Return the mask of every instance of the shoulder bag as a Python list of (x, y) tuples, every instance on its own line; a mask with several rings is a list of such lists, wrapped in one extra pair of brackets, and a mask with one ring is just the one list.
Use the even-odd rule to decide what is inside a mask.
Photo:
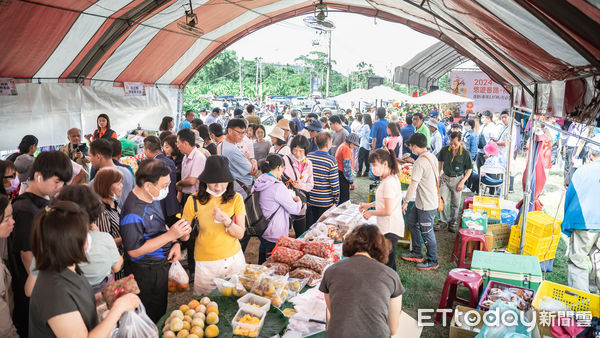
[(438, 175), (436, 175), (436, 169), (434, 165), (430, 159), (423, 154), (422, 156), (424, 156), (429, 162), (433, 170), (433, 174), (436, 180), (436, 184), (438, 199), (438, 206), (437, 210), (438, 212), (442, 212), (444, 208), (444, 200), (440, 193)]

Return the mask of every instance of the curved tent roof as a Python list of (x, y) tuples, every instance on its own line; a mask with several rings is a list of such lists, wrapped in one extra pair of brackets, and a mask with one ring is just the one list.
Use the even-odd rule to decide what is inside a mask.
[(407, 103), (414, 104), (439, 104), (462, 103), (473, 102), (472, 99), (456, 95), (441, 90), (437, 90), (415, 98), (410, 98)]
[(395, 68), (394, 77), (394, 82), (413, 85), (423, 88), (429, 88), (430, 85), (436, 85), (439, 78), (458, 65), (468, 60), (465, 56), (461, 55), (457, 50), (443, 42), (439, 42), (422, 51), (401, 66)]
[[(26, 80), (80, 82), (85, 84), (118, 83), (122, 81), (143, 82), (151, 84), (185, 85), (200, 68), (227, 46), (256, 30), (275, 22), (314, 11), (313, 1), (295, 0), (258, 0), (248, 1), (192, 0), (193, 6), (204, 35), (198, 38), (185, 33), (176, 24), (185, 20), (183, 6), (189, 0), (48, 0), (10, 1), (0, 4), (0, 51), (0, 75)], [(426, 0), (340, 0), (326, 2), (330, 9), (372, 16), (406, 25), (417, 31), (436, 37), (473, 61), (492, 78), (506, 87), (540, 81), (560, 80), (597, 71), (600, 63), (600, 11), (598, 3), (584, 0), (556, 1), (534, 0)], [(393, 43), (401, 43), (401, 37), (395, 37)]]

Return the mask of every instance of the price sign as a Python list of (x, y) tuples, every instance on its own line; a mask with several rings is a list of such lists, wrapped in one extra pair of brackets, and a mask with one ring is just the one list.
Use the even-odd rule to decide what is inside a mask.
[(0, 78), (0, 96), (13, 96), (17, 95), (17, 92), (15, 82), (13, 78)]
[(124, 82), (124, 88), (125, 96), (145, 96), (146, 94), (144, 84), (141, 82)]

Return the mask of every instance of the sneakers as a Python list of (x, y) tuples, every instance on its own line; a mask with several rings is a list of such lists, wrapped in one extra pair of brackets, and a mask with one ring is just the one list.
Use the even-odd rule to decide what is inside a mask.
[(439, 266), (437, 262), (435, 263), (428, 260), (417, 264), (417, 269), (422, 270), (434, 270), (438, 269)]
[(403, 260), (408, 261), (420, 263), (424, 261), (424, 260), (422, 256), (412, 252), (407, 253), (403, 254), (402, 253), (401, 257)]
[(448, 227), (448, 231), (451, 233), (456, 233), (457, 231), (457, 227), (456, 225), (454, 226), (450, 226)]
[(444, 229), (446, 229), (448, 226), (448, 224), (444, 222), (440, 221), (438, 221), (434, 226), (434, 231), (438, 231)]

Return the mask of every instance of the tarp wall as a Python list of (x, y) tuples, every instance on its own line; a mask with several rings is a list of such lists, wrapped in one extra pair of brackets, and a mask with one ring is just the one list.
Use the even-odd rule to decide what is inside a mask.
[(138, 124), (145, 129), (157, 130), (163, 116), (176, 117), (181, 105), (180, 98), (181, 90), (167, 87), (146, 87), (146, 96), (125, 96), (123, 87), (102, 86), (98, 87), (67, 83), (21, 83), (16, 85), (18, 96), (0, 96), (0, 124), (2, 131), (0, 142), (0, 150), (15, 150), (24, 134), (34, 134), (39, 140), (39, 146), (63, 144), (67, 142), (67, 130), (74, 127), (81, 128), (84, 134), (92, 133), (96, 126), (96, 118), (98, 114), (105, 113), (109, 115), (112, 127), (121, 138), (127, 130), (136, 128)]

